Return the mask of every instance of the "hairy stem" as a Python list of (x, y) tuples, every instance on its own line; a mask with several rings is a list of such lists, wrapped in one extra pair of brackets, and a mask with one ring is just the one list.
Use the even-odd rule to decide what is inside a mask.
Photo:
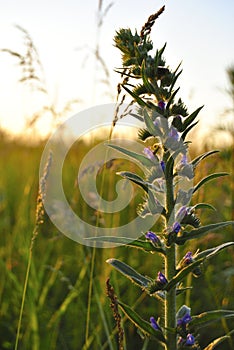
[[(166, 295), (165, 306), (165, 325), (166, 329), (175, 328), (176, 318), (176, 288), (172, 288)], [(175, 274), (176, 250), (175, 244), (173, 244), (168, 248), (167, 249), (167, 256), (165, 262), (165, 271), (166, 277), (169, 281)], [(167, 350), (176, 349), (176, 335), (172, 333), (168, 330), (166, 330), (166, 334), (167, 342), (166, 348)]]
[[(170, 291), (166, 293), (165, 308), (165, 319), (166, 335), (167, 343), (166, 348), (167, 350), (176, 349), (176, 335), (168, 330), (171, 328), (175, 328), (176, 322), (176, 286), (170, 290)], [(173, 179), (173, 175), (172, 173), (167, 176), (166, 182), (166, 197), (167, 219), (167, 224), (170, 225), (174, 220), (174, 202)], [(174, 243), (167, 247), (165, 262), (165, 274), (168, 281), (169, 281), (175, 276), (176, 270), (176, 247)]]

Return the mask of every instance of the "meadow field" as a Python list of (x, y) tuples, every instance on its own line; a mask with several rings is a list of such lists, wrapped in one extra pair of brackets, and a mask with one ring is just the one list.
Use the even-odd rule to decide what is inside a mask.
[[(103, 249), (96, 249), (76, 243), (59, 232), (50, 221), (45, 213), (33, 246), (30, 270), (18, 342), (18, 349), (26, 350), (53, 349), (59, 350), (118, 349), (115, 324), (106, 293), (106, 281), (109, 276), (118, 296), (136, 310), (141, 309), (142, 316), (147, 319), (156, 312), (158, 306), (156, 301), (133, 286), (105, 263), (106, 259), (113, 257), (118, 258), (135, 267), (141, 272), (152, 271), (152, 278), (162, 261), (156, 255), (153, 268), (149, 254), (124, 247)], [(34, 229), (39, 177), (38, 173), (41, 155), (44, 147), (43, 141), (36, 145), (28, 144), (20, 140), (12, 140), (1, 133), (0, 148), (0, 236), (0, 349), (14, 349), (15, 345), (25, 278), (30, 252), (30, 246)], [(181, 305), (186, 302), (191, 307), (194, 315), (213, 308), (234, 309), (234, 249), (230, 248), (220, 254), (208, 264), (204, 264), (201, 276), (193, 281), (194, 288), (179, 296)], [(196, 202), (210, 202), (218, 211), (203, 210), (200, 217), (203, 224), (234, 219), (233, 192), (234, 185), (233, 172), (233, 148), (230, 146), (209, 158), (207, 165), (200, 164), (196, 181), (213, 171), (228, 171), (230, 176), (215, 180), (205, 185), (197, 195)], [(65, 161), (63, 182), (66, 195), (73, 209), (89, 223), (95, 222), (97, 213), (82, 202), (77, 184), (77, 168), (81, 159), (93, 144), (84, 141), (78, 155), (76, 145), (71, 149)], [(233, 240), (233, 230), (229, 227), (210, 234), (196, 241), (190, 241), (189, 249), (194, 251)], [(123, 315), (122, 321), (125, 331), (126, 350), (145, 349), (155, 349), (155, 344), (142, 338)], [(207, 344), (209, 340), (234, 328), (234, 321), (222, 321), (211, 325), (205, 333), (200, 333), (201, 346)], [(103, 195), (106, 199), (111, 199), (114, 195), (111, 189), (115, 180), (115, 173), (123, 167), (121, 163), (109, 168)], [(110, 218), (108, 225), (118, 226), (128, 218), (135, 215), (136, 203), (133, 203), (122, 213)], [(234, 344), (231, 340), (220, 345), (219, 349), (234, 349)], [(190, 275), (184, 283), (189, 286), (193, 277)], [(192, 148), (191, 152), (194, 157), (197, 153)], [(143, 311), (141, 306), (144, 301)]]

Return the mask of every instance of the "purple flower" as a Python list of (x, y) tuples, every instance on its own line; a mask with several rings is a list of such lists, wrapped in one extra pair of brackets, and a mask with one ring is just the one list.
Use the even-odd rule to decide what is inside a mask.
[(193, 259), (192, 252), (188, 251), (190, 252), (187, 252), (183, 259), (185, 264), (187, 265), (193, 262)]
[(188, 179), (192, 179), (194, 176), (194, 172), (193, 165), (188, 162), (187, 155), (185, 154), (184, 153), (179, 164), (178, 165), (177, 170), (179, 171), (179, 175), (187, 177)]
[(177, 326), (184, 326), (189, 323), (192, 319), (189, 313), (186, 313), (183, 317), (177, 320)]
[(194, 345), (195, 341), (195, 339), (193, 335), (189, 333), (187, 336), (187, 338), (185, 344), (188, 345)]
[(157, 281), (159, 283), (162, 285), (164, 285), (168, 283), (168, 282), (165, 276), (162, 272), (158, 272)]
[(189, 210), (188, 209), (186, 206), (183, 206), (177, 211), (176, 216), (176, 220), (179, 222), (187, 215)]
[(177, 130), (173, 127), (172, 127), (169, 132), (169, 136), (168, 134), (169, 137), (174, 139), (176, 141), (180, 140), (179, 139), (179, 134)]
[(150, 148), (146, 147), (146, 149), (145, 147), (143, 151), (144, 153), (147, 157), (147, 158), (151, 160), (155, 160), (155, 158), (154, 154)]
[(160, 330), (161, 332), (161, 329), (153, 316), (151, 318), (150, 316), (150, 321), (152, 328), (154, 328), (156, 330)]
[(160, 100), (158, 103), (158, 107), (162, 110), (164, 110), (166, 104), (165, 103), (163, 100)]
[(166, 162), (162, 161), (160, 163), (162, 171), (165, 172), (165, 167), (166, 169), (165, 163)]
[(153, 243), (156, 244), (160, 242), (160, 241), (156, 234), (151, 231), (148, 231), (145, 235), (145, 237)]
[(187, 156), (185, 153), (182, 157), (181, 161), (181, 165), (185, 166), (186, 165), (188, 164)]
[(176, 232), (176, 234), (180, 231), (181, 227), (181, 226), (179, 222), (175, 222), (173, 225), (172, 229), (175, 234)]

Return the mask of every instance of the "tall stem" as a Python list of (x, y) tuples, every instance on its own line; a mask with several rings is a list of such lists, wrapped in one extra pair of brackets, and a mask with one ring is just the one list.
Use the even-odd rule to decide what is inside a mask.
[[(165, 320), (166, 334), (167, 344), (166, 349), (170, 350), (172, 349), (176, 349), (176, 335), (168, 330), (166, 329), (175, 328), (176, 318), (176, 288), (172, 288), (169, 292), (166, 293), (165, 308)], [(165, 273), (168, 280), (169, 280), (174, 277), (175, 273), (176, 252), (176, 248), (174, 243), (168, 248), (167, 249), (167, 256), (165, 262)]]
[[(176, 322), (176, 287), (173, 287), (170, 291), (166, 293), (165, 308), (165, 319), (166, 335), (167, 343), (166, 348), (167, 350), (176, 349), (176, 334), (170, 332), (170, 328), (175, 328)], [(166, 185), (166, 197), (167, 219), (167, 224), (174, 222), (174, 201), (173, 178), (173, 168), (171, 174), (167, 174)], [(168, 281), (169, 281), (175, 276), (176, 270), (176, 246), (173, 242), (169, 247), (166, 248), (165, 269), (165, 274)]]

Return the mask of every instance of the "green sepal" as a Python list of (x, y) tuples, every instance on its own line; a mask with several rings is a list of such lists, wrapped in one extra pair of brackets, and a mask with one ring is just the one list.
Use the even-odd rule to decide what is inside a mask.
[(114, 149), (115, 149), (120, 152), (125, 154), (141, 163), (143, 165), (147, 167), (152, 167), (154, 164), (151, 160), (143, 155), (140, 154), (121, 147), (117, 145), (112, 144), (108, 144), (108, 146)]
[(193, 192), (194, 193), (202, 186), (206, 183), (216, 178), (220, 178), (219, 177), (230, 175), (228, 173), (224, 172), (220, 173), (214, 173), (210, 175), (209, 175), (204, 178), (194, 187)]
[(206, 326), (211, 324), (212, 323), (220, 320), (223, 318), (227, 319), (229, 318), (233, 318), (234, 316), (234, 310), (215, 310), (211, 311), (208, 311), (192, 317), (192, 319), (189, 324), (191, 326), (190, 327), (198, 329)]
[(141, 332), (148, 336), (150, 336), (159, 341), (165, 344), (166, 342), (165, 338), (161, 330), (156, 330), (152, 327), (150, 323), (144, 320), (129, 306), (125, 304), (118, 300), (118, 304), (123, 312), (127, 317), (136, 327), (140, 329)]
[(144, 141), (148, 138), (154, 136), (146, 129), (139, 129), (138, 134), (138, 138), (143, 141)]
[(145, 85), (141, 84), (137, 84), (133, 89), (132, 91), (135, 95), (139, 96), (145, 94), (149, 93), (148, 92), (148, 91)]
[(211, 155), (219, 152), (219, 150), (214, 150), (207, 152), (200, 155), (194, 159), (193, 159), (191, 163), (194, 167), (194, 168), (204, 159)]
[(222, 222), (208, 225), (200, 227), (196, 229), (191, 230), (190, 232), (184, 231), (181, 236), (177, 237), (176, 242), (178, 245), (182, 245), (183, 244), (188, 240), (194, 239), (199, 237), (211, 231), (218, 230), (216, 229), (222, 228), (229, 225), (234, 225), (234, 221), (225, 221), (227, 222)]
[(184, 120), (183, 125), (183, 131), (185, 131), (189, 125), (191, 125), (196, 118), (199, 113), (204, 106), (202, 106), (197, 109), (190, 115)]
[(105, 261), (112, 266), (120, 272), (126, 277), (136, 284), (142, 288), (146, 288), (151, 282), (152, 284), (152, 279), (149, 278), (142, 275), (135, 270), (133, 268), (117, 259), (112, 258)]
[(211, 342), (208, 346), (203, 349), (204, 350), (212, 350), (216, 348), (217, 346), (218, 345), (222, 343), (224, 341), (230, 339), (230, 337), (234, 332), (234, 330), (232, 330), (232, 331), (225, 335), (218, 338), (217, 338)]
[(85, 238), (88, 240), (97, 241), (105, 243), (115, 243), (119, 245), (123, 245), (134, 248), (143, 250), (147, 252), (156, 252), (161, 253), (165, 255), (165, 251), (162, 247), (158, 247), (154, 245), (150, 242), (138, 239), (134, 240), (128, 237), (124, 237), (106, 236), (101, 236), (97, 237)]

